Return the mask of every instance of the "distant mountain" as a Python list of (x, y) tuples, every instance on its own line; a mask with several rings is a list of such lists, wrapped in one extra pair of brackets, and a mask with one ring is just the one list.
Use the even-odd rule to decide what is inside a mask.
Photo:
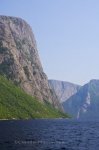
[(68, 101), (63, 102), (63, 106), (64, 110), (70, 114), (75, 118), (84, 119), (90, 120), (99, 119), (99, 80), (94, 80), (96, 79), (92, 80), (88, 83), (81, 87), (79, 91), (67, 100)]
[(81, 86), (79, 85), (74, 84), (69, 82), (63, 81), (53, 80), (49, 80), (49, 84), (50, 86), (55, 92), (59, 99), (61, 103), (65, 101), (73, 95), (79, 90)]

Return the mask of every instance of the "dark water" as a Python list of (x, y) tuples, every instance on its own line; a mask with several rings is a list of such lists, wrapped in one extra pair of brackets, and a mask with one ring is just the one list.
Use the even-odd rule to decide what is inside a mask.
[(51, 120), (45, 119), (47, 120), (39, 120), (19, 121), (0, 121), (0, 150), (99, 150), (99, 122), (97, 121), (93, 122), (89, 121), (84, 122), (80, 121), (72, 121), (63, 119), (55, 120)]

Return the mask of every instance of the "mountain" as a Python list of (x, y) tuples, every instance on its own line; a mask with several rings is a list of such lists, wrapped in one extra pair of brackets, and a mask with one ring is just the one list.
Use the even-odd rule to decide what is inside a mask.
[(52, 89), (53, 89), (60, 100), (61, 103), (65, 101), (70, 97), (76, 93), (80, 88), (82, 86), (74, 84), (69, 82), (63, 81), (53, 80), (49, 80), (49, 84)]
[(50, 105), (51, 104), (47, 102), (45, 103), (41, 103), (35, 98), (25, 93), (22, 89), (17, 86), (15, 86), (11, 80), (7, 80), (6, 77), (4, 77), (0, 75), (0, 119), (22, 119), (45, 118), (55, 118), (64, 117), (68, 117), (67, 115), (61, 112), (57, 109), (56, 109)]
[(14, 83), (15, 84), (21, 87), (26, 93), (36, 97), (39, 101), (43, 103), (46, 101), (53, 105), (54, 107), (59, 109), (62, 110), (61, 104), (60, 104), (58, 99), (54, 92), (49, 86), (47, 77), (43, 70), (38, 53), (36, 42), (34, 35), (30, 26), (22, 19), (14, 17), (2, 16), (0, 16), (0, 74), (7, 77), (7, 79), (9, 79), (13, 81)]
[(96, 80), (94, 79), (92, 80), (88, 83), (81, 87), (80, 90), (66, 101), (64, 102), (63, 103), (64, 110), (70, 114), (75, 118), (82, 119), (90, 120), (99, 119), (99, 80)]

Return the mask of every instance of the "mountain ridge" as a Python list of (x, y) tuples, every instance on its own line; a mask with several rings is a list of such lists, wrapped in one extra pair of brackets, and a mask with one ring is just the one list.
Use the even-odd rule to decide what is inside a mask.
[(49, 84), (52, 89), (53, 89), (60, 100), (61, 103), (65, 101), (79, 90), (81, 86), (70, 82), (65, 81), (55, 80), (49, 79)]
[(74, 118), (91, 120), (98, 119), (99, 119), (99, 115), (98, 117), (99, 111), (99, 80), (97, 79), (93, 79), (88, 82), (88, 83), (81, 87), (79, 91), (71, 97), (65, 102), (63, 104), (64, 110), (71, 114)]

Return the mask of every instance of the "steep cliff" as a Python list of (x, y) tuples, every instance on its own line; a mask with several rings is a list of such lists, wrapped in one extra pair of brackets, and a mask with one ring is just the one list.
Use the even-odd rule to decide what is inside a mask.
[(90, 82), (86, 84), (82, 87), (81, 87), (79, 91), (71, 97), (65, 102), (63, 104), (64, 110), (70, 114), (75, 118), (81, 119), (85, 119), (90, 120), (99, 119), (99, 80), (91, 80)]
[(12, 81), (7, 80), (6, 78), (0, 75), (0, 119), (25, 119), (42, 118), (65, 118), (69, 116), (63, 113), (57, 109), (53, 108), (51, 104), (50, 103), (44, 104), (46, 103), (41, 103), (37, 100), (38, 99), (27, 94), (19, 87), (15, 86)]
[(58, 100), (57, 101), (57, 97), (55, 94), (50, 88), (48, 84), (48, 80), (46, 75), (43, 70), (39, 57), (38, 53), (35, 39), (30, 26), (23, 20), (19, 18), (3, 16), (0, 16), (0, 74), (4, 76), (4, 75), (9, 79), (11, 79), (15, 84), (19, 86), (27, 93), (33, 96), (36, 96), (39, 100), (43, 102), (47, 101), (49, 102), (57, 108), (60, 108), (61, 110), (61, 106)]
[(63, 81), (53, 80), (49, 80), (49, 84), (52, 89), (53, 89), (60, 100), (61, 103), (65, 101), (73, 95), (79, 90), (81, 86), (79, 85), (74, 84), (69, 82)]

